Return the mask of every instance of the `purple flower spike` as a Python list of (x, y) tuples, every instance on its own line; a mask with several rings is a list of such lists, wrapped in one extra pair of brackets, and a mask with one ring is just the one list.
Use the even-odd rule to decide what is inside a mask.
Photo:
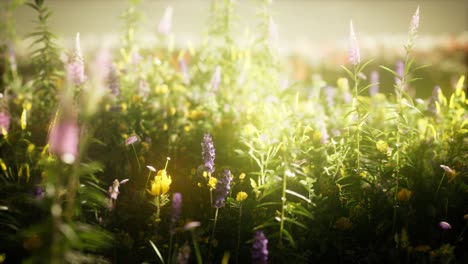
[(79, 86), (83, 84), (85, 80), (84, 66), (84, 62), (83, 57), (81, 52), (80, 41), (80, 35), (81, 34), (77, 33), (74, 53), (71, 59), (71, 60), (67, 66), (67, 74), (68, 80), (77, 86)]
[(45, 196), (45, 192), (44, 190), (41, 186), (37, 186), (35, 189), (34, 194), (35, 198), (40, 200), (41, 199)]
[(182, 199), (182, 195), (179, 193), (175, 193), (173, 194), (172, 203), (172, 210), (170, 226), (170, 232), (171, 234), (175, 234), (175, 228), (177, 225), (177, 221), (178, 223), (181, 213)]
[(267, 247), (268, 241), (262, 231), (258, 231), (255, 233), (254, 240), (252, 246), (252, 263), (255, 264), (266, 264), (268, 261), (268, 251)]
[(360, 51), (356, 36), (354, 32), (353, 24), (351, 20), (350, 25), (350, 29), (349, 44), (348, 57), (349, 61), (352, 65), (356, 65), (360, 63)]
[(324, 89), (326, 101), (329, 108), (333, 107), (335, 105), (335, 101), (334, 96), (335, 98), (335, 92), (336, 92), (334, 88), (330, 86), (326, 86)]
[(108, 80), (108, 88), (113, 95), (118, 96), (120, 93), (120, 81), (119, 74), (116, 67), (113, 65), (111, 65), (109, 69)]
[(437, 85), (438, 86), (435, 86), (432, 92), (432, 94), (431, 99), (435, 102), (439, 102), (439, 94), (441, 91), (441, 87)]
[(59, 118), (54, 122), (49, 135), (49, 148), (50, 152), (55, 154), (59, 156), (64, 163), (71, 164), (75, 161), (78, 151), (78, 146), (79, 130), (76, 118), (72, 117), (66, 118)]
[(442, 221), (440, 222), (439, 223), (439, 227), (440, 227), (444, 230), (448, 230), (452, 229), (452, 227), (448, 222)]
[(136, 50), (135, 50), (131, 52), (131, 54), (130, 58), (131, 64), (136, 65), (137, 65), (141, 62), (142, 58), (142, 57), (138, 51)]
[(219, 86), (221, 82), (221, 67), (219, 66), (217, 66), (214, 73), (213, 74), (210, 85), (214, 91), (217, 91)]
[(212, 138), (210, 134), (205, 134), (203, 139), (202, 146), (202, 155), (204, 163), (205, 169), (208, 173), (213, 173), (215, 170), (215, 166), (214, 162), (215, 158), (215, 150)]
[(5, 112), (0, 112), (0, 135), (6, 135), (8, 132), (10, 125), (10, 116), (8, 112), (4, 111)]
[(404, 63), (402, 61), (398, 61), (396, 64), (395, 72), (399, 75), (397, 76), (395, 76), (395, 84), (399, 85), (401, 81), (404, 76), (405, 66), (404, 68)]
[(179, 59), (179, 63), (180, 69), (183, 77), (183, 81), (186, 85), (187, 84), (190, 82), (190, 77), (188, 72), (187, 65), (183, 57)]
[(227, 169), (225, 169), (221, 178), (217, 183), (214, 191), (215, 199), (214, 203), (214, 207), (219, 208), (224, 206), (224, 203), (227, 196), (230, 190), (230, 185), (232, 177), (231, 176), (231, 171)]
[(372, 97), (379, 93), (379, 73), (376, 71), (372, 71), (370, 77), (370, 83), (372, 84), (369, 89), (369, 93), (371, 97)]

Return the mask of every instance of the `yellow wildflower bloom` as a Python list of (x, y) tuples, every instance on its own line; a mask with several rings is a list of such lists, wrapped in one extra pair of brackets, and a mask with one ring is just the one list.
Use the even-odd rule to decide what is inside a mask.
[(237, 193), (236, 197), (236, 201), (241, 202), (247, 199), (248, 195), (246, 192), (241, 191)]
[(0, 168), (4, 171), (8, 170), (7, 169), (7, 167), (6, 164), (2, 161), (4, 160), (0, 159)]
[(163, 170), (159, 170), (157, 174), (151, 182), (151, 185), (150, 183), (151, 188), (147, 190), (150, 194), (154, 196), (159, 195), (165, 194), (169, 191), (172, 181), (170, 175), (167, 175), (167, 173), (165, 169)]
[(241, 182), (243, 182), (244, 178), (245, 180), (246, 174), (245, 173), (241, 173), (239, 176), (240, 183)]
[(352, 223), (348, 217), (340, 217), (335, 223), (335, 228), (338, 230), (342, 231), (346, 231), (351, 229), (353, 224)]
[(208, 186), (212, 189), (215, 189), (216, 185), (218, 181), (216, 178), (212, 177), (211, 177), (208, 182)]
[(376, 142), (376, 147), (379, 152), (383, 153), (387, 153), (389, 147), (387, 143), (385, 141), (381, 140), (377, 141), (379, 142)]
[(406, 202), (410, 200), (412, 194), (411, 191), (405, 188), (402, 188), (397, 194), (397, 200), (401, 202)]
[(20, 121), (21, 129), (24, 130), (26, 129), (27, 125), (27, 110), (24, 108), (21, 115)]

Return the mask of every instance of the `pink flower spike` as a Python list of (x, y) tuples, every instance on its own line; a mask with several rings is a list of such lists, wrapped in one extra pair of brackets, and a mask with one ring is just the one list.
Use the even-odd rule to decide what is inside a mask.
[(84, 66), (84, 62), (83, 57), (81, 52), (80, 41), (80, 33), (78, 32), (76, 36), (75, 45), (75, 49), (71, 58), (67, 66), (66, 66), (68, 82), (69, 81), (73, 83), (77, 86), (79, 86), (83, 84), (85, 80)]
[(410, 35), (413, 36), (416, 34), (419, 27), (419, 22), (420, 18), (419, 13), (419, 6), (418, 6), (414, 14), (410, 23), (409, 32)]
[(349, 61), (352, 65), (356, 65), (360, 63), (360, 52), (359, 47), (356, 36), (354, 32), (353, 24), (351, 20), (350, 22), (350, 29), (349, 44), (348, 57)]
[(76, 119), (72, 117), (67, 119), (59, 119), (55, 121), (49, 135), (49, 148), (50, 152), (56, 154), (61, 158), (64, 163), (71, 164), (74, 162), (78, 153), (78, 144), (79, 130)]
[(165, 10), (165, 11), (160, 21), (158, 28), (158, 32), (163, 35), (167, 35), (170, 33), (172, 26), (172, 22), (173, 10), (171, 6), (168, 6)]
[(10, 125), (10, 117), (9, 113), (5, 111), (6, 112), (0, 112), (0, 135), (6, 135), (8, 132)]
[(442, 221), (440, 223), (439, 221), (439, 225), (442, 229), (446, 230), (448, 230), (452, 229), (452, 227), (448, 222)]
[(156, 170), (153, 166), (147, 165), (146, 167), (151, 171), (156, 172)]
[(126, 146), (131, 145), (138, 141), (138, 139), (137, 135), (133, 135), (129, 137), (125, 140), (125, 144)]
[(129, 181), (129, 179), (125, 179), (121, 181), (120, 184), (123, 184)]
[(440, 165), (441, 168), (444, 169), (445, 172), (450, 174), (454, 174), (454, 171), (449, 167), (445, 165)]
[(268, 29), (269, 38), (273, 43), (277, 43), (279, 40), (278, 26), (277, 25), (274, 21), (272, 17), (270, 16), (269, 20)]
[(184, 226), (184, 230), (187, 230), (188, 231), (196, 228), (202, 225), (201, 224), (199, 221), (193, 221), (188, 223)]

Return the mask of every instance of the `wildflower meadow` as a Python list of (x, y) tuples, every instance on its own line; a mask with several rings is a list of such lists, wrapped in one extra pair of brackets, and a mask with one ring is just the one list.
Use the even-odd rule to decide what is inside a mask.
[[(348, 40), (346, 50), (323, 62), (324, 66), (308, 65), (305, 59), (282, 55), (278, 27), (270, 0), (247, 1), (244, 5), (255, 11), (255, 24), (240, 41), (236, 5), (242, 0), (211, 0), (201, 44), (174, 45), (173, 14), (178, 10), (168, 6), (162, 17), (154, 21), (154, 45), (142, 45), (139, 32), (143, 17), (140, 0), (128, 0), (120, 18), (119, 41), (111, 47), (90, 48), (82, 43), (82, 34), (76, 32), (72, 46), (61, 45), (49, 22), (56, 15), (44, 0), (2, 0), (0, 55), (0, 263), (354, 263), (468, 263), (468, 104), (465, 75), (468, 64), (450, 72), (451, 81), (421, 88), (425, 81), (443, 72), (441, 65), (424, 63), (427, 56), (461, 56), (431, 50), (428, 55), (417, 49), (424, 18), (424, 1), (407, 12), (406, 41), (393, 44), (405, 54), (391, 59), (371, 58), (361, 44), (360, 25), (350, 17), (343, 29)], [(26, 7), (34, 13), (34, 29), (26, 36), (18, 36), (15, 29), (15, 10)], [(468, 55), (467, 41), (460, 50)], [(29, 44), (21, 50), (24, 40)]]

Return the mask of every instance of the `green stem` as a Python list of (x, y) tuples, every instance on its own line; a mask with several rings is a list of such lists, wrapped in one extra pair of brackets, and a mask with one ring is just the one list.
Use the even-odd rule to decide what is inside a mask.
[(170, 238), (169, 247), (168, 251), (167, 262), (168, 264), (172, 263), (172, 259), (171, 255), (172, 251), (173, 239), (173, 235), (171, 231)]
[(134, 144), (131, 144), (135, 157), (137, 161), (139, 172), (141, 169), (141, 167), (138, 156), (137, 155), (136, 151), (134, 147)]
[(195, 236), (193, 229), (191, 232), (192, 236), (192, 240), (194, 247), (195, 252), (197, 260), (197, 264), (202, 264), (203, 262), (202, 263), (202, 258), (200, 252), (199, 246), (197, 241), (195, 237)]
[(357, 116), (356, 134), (357, 154), (357, 168), (358, 178), (360, 175), (360, 148), (360, 131), (361, 117), (359, 109), (359, 102), (358, 95), (359, 97), (358, 84), (358, 76), (356, 76), (360, 73), (356, 71), (356, 66), (354, 66), (354, 81), (355, 101), (355, 109)]
[(217, 223), (218, 215), (219, 208), (216, 208), (215, 213), (214, 223), (213, 226), (212, 233), (209, 240), (209, 252), (208, 254), (211, 258), (211, 253), (213, 238), (214, 240), (215, 231)]
[(445, 173), (446, 175), (445, 171), (439, 183), (435, 194), (434, 201), (436, 201), (438, 196), (439, 192), (440, 189), (442, 184), (445, 177)]
[(284, 217), (285, 213), (286, 197), (287, 178), (286, 173), (283, 173), (283, 178), (282, 195), (281, 199), (282, 203), (281, 210), (280, 229), (279, 240), (279, 244), (282, 245), (283, 232), (284, 228)]
[[(210, 206), (213, 207), (213, 199), (212, 190), (211, 186), (209, 186), (210, 196)], [(212, 178), (211, 173), (208, 173), (208, 183), (210, 183), (211, 179)]]
[(241, 232), (241, 227), (242, 209), (242, 203), (239, 208), (239, 212), (238, 227), (237, 237), (236, 254), (236, 264), (238, 263), (239, 251), (240, 246)]

